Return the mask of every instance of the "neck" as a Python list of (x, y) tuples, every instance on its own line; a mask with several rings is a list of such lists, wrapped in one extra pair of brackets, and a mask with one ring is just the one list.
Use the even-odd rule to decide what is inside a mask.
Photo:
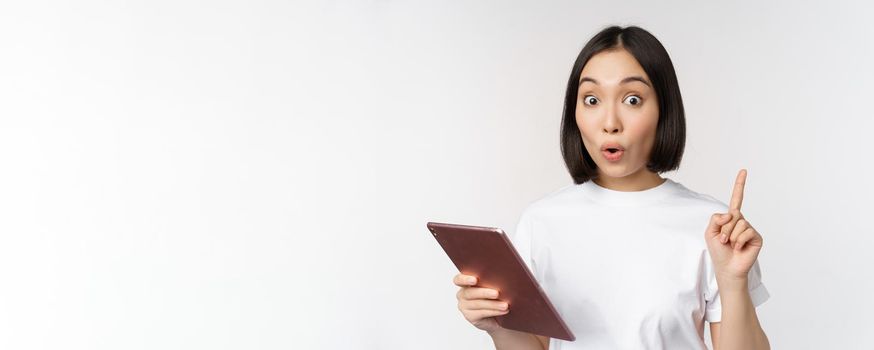
[(594, 178), (592, 181), (598, 185), (612, 190), (629, 192), (632, 191), (643, 191), (657, 186), (661, 184), (666, 180), (658, 175), (658, 174), (645, 169), (638, 172), (622, 177), (611, 177), (604, 174), (600, 171), (598, 177)]

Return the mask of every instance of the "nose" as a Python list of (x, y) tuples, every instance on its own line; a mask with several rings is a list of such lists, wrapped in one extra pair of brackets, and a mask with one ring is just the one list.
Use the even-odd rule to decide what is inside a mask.
[(603, 132), (608, 134), (612, 134), (621, 132), (622, 128), (621, 121), (616, 110), (618, 109), (615, 107), (608, 107), (607, 109), (605, 119), (604, 117)]

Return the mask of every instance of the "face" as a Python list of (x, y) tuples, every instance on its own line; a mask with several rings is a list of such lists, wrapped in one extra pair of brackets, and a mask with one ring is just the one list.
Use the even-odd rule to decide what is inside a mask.
[[(582, 70), (575, 114), (576, 122), (581, 133), (584, 146), (598, 167), (598, 177), (619, 178), (630, 177), (645, 172), (652, 174), (646, 167), (654, 143), (659, 114), (656, 94), (648, 77), (635, 58), (623, 48), (601, 52), (591, 57)], [(619, 148), (618, 152), (612, 153), (602, 148)]]

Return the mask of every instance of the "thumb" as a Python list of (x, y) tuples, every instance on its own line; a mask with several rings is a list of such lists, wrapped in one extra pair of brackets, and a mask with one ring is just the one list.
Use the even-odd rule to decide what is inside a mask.
[(721, 227), (729, 222), (731, 218), (731, 214), (725, 213), (714, 213), (711, 217), (707, 228), (704, 235), (708, 238), (713, 238), (717, 236), (721, 231)]

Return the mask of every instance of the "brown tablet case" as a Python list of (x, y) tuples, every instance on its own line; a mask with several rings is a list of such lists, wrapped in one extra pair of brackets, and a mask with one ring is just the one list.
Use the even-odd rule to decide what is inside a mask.
[(428, 222), (428, 229), (461, 273), (476, 276), (478, 280), (477, 286), (499, 290), (498, 299), (508, 303), (510, 312), (504, 315), (495, 316), (496, 322), (504, 328), (572, 341), (576, 338), (566, 325), (505, 233), (499, 228)]

